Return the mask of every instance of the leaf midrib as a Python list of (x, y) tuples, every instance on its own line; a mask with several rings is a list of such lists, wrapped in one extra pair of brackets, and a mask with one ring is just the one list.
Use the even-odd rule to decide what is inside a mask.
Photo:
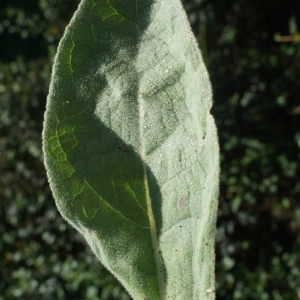
[(142, 121), (141, 116), (142, 118), (142, 107), (140, 95), (139, 90), (137, 94), (138, 104), (139, 137), (140, 141), (140, 155), (143, 168), (143, 177), (145, 188), (145, 195), (148, 212), (148, 216), (149, 220), (151, 237), (155, 260), (156, 265), (158, 285), (159, 287), (160, 298), (163, 299), (166, 292), (166, 282), (163, 264), (157, 234), (157, 228), (156, 223), (153, 212), (152, 205), (152, 201), (150, 195), (149, 186), (148, 182), (149, 182), (147, 171), (146, 158), (144, 145), (143, 140)]

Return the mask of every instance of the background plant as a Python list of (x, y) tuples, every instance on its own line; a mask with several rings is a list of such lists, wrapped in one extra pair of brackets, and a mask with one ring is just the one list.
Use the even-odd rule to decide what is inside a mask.
[[(238, 0), (231, 4), (224, 0), (184, 1), (192, 25), (205, 58), (214, 90), (214, 106), (213, 111), (219, 131), (222, 159), (221, 189), (216, 250), (217, 299), (300, 299), (299, 294), (300, 263), (299, 259), (300, 239), (299, 234), (300, 224), (299, 145), (300, 135), (299, 106), (300, 84), (298, 75), (300, 70), (299, 57), (300, 51), (298, 42), (275, 42), (274, 37), (277, 32), (284, 36), (295, 35), (299, 18), (300, 4), (296, 1), (281, 1)], [(61, 220), (49, 191), (41, 156), (41, 130), (53, 56), (62, 33), (79, 1), (42, 1), (2, 0), (0, 10), (0, 44), (5, 46), (0, 47), (0, 170), (1, 205), (0, 216), (1, 239), (0, 244), (0, 299), (121, 299), (128, 299), (125, 292), (101, 266), (77, 233)]]

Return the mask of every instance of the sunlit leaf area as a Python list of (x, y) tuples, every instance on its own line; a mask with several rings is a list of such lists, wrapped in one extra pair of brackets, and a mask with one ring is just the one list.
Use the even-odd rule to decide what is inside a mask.
[[(214, 104), (212, 110), (217, 125), (220, 145), (221, 166), (220, 189), (216, 238), (216, 300), (249, 299), (291, 300), (300, 299), (300, 72), (300, 3), (295, 0), (282, 1), (238, 0), (234, 1), (216, 0), (184, 0), (184, 4), (191, 26), (201, 50), (212, 83)], [(131, 299), (122, 286), (99, 262), (79, 233), (62, 218), (55, 205), (49, 186), (43, 161), (42, 146), (42, 127), (54, 56), (63, 33), (78, 5), (79, 0), (18, 0), (12, 1), (2, 0), (0, 7), (0, 243), (0, 299), (49, 299), (126, 300)]]

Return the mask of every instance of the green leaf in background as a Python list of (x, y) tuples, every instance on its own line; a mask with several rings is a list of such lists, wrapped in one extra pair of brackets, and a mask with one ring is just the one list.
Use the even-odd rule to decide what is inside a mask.
[(213, 119), (209, 112), (211, 107), (211, 89), (207, 73), (184, 11), (179, 0), (154, 1), (150, 0), (83, 0), (65, 32), (56, 56), (48, 100), (43, 134), (45, 162), (51, 187), (60, 213), (83, 235), (103, 265), (117, 277), (134, 299), (142, 300), (173, 299), (214, 299), (214, 240), (217, 205), (219, 164), (217, 136)]

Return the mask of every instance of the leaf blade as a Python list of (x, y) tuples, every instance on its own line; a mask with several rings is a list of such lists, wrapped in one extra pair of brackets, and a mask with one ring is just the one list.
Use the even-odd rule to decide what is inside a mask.
[[(207, 295), (206, 289), (214, 286), (213, 263), (214, 258), (213, 241), (207, 248), (203, 246), (203, 236), (209, 237), (214, 234), (216, 214), (216, 195), (218, 187), (218, 148), (214, 124), (209, 112), (211, 105), (211, 90), (207, 74), (195, 41), (191, 35), (187, 20), (179, 1), (131, 1), (113, 2), (84, 0), (67, 29), (59, 47), (55, 62), (45, 118), (45, 125), (43, 134), (45, 158), (50, 183), (58, 207), (63, 216), (84, 235), (95, 253), (106, 267), (121, 281), (135, 299), (163, 299), (167, 297), (179, 299), (204, 299)], [(177, 243), (179, 235), (189, 245), (190, 250)], [(196, 184), (207, 180), (212, 191)], [(204, 197), (208, 198), (208, 205), (203, 202)], [(206, 166), (199, 162), (202, 158)], [(207, 159), (212, 153), (213, 159)], [(182, 269), (188, 270), (182, 275)], [(176, 28), (184, 28), (179, 32)]]

